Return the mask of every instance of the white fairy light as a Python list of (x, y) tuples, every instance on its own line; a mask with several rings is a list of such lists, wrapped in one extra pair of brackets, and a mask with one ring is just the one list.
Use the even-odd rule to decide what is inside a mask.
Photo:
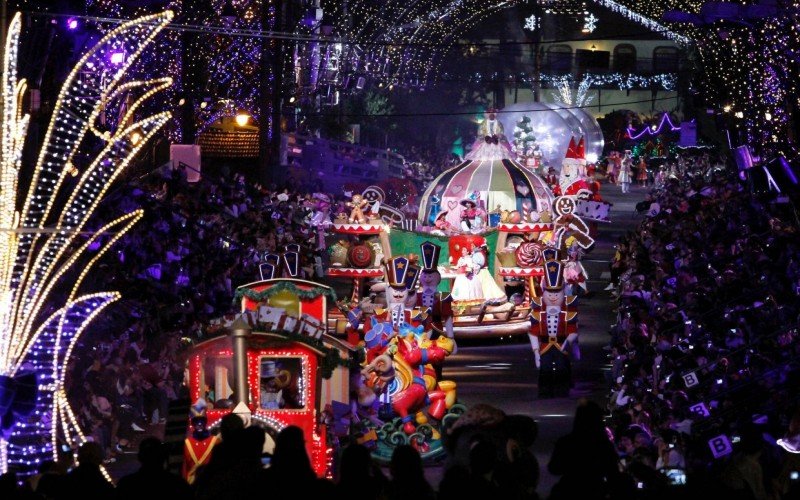
[(594, 0), (595, 3), (623, 16), (655, 32), (657, 32), (681, 45), (688, 45), (692, 42), (690, 38), (676, 33), (670, 30), (665, 26), (657, 22), (650, 18), (629, 9), (613, 0)]

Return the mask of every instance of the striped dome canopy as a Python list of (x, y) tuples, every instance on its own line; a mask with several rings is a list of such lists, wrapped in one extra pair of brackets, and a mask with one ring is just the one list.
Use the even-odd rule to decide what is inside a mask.
[(478, 206), (489, 212), (498, 209), (510, 211), (516, 210), (541, 211), (551, 208), (554, 197), (551, 191), (543, 179), (513, 159), (498, 159), (469, 159), (439, 175), (428, 187), (420, 200), (419, 221), (423, 224), (428, 224), (432, 213), (447, 211), (446, 220), (458, 228), (460, 220), (463, 200), (476, 197)]

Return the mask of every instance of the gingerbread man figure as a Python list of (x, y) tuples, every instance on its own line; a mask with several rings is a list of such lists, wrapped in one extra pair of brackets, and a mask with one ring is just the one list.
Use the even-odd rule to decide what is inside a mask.
[(354, 194), (351, 201), (345, 204), (352, 209), (349, 216), (349, 223), (357, 223), (362, 224), (366, 223), (366, 219), (364, 215), (363, 210), (368, 205), (368, 201), (364, 199), (361, 194)]

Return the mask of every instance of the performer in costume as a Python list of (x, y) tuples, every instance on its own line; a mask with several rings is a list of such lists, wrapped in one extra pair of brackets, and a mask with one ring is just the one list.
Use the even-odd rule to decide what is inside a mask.
[(632, 178), (631, 157), (629, 156), (630, 152), (626, 150), (625, 155), (622, 159), (619, 172), (617, 178), (617, 182), (621, 188), (621, 192), (624, 194), (629, 192), (629, 188)]
[(396, 332), (402, 323), (406, 323), (416, 326), (420, 325), (426, 318), (424, 310), (414, 305), (409, 307), (410, 297), (416, 297), (416, 288), (419, 277), (420, 267), (416, 265), (407, 257), (396, 257), (389, 260), (386, 264), (386, 273), (387, 279), (386, 283), (380, 283), (371, 287), (372, 292), (385, 292), (387, 305), (386, 309), (376, 308), (374, 316), (378, 321), (390, 323)]
[(643, 155), (640, 159), (638, 166), (637, 180), (638, 180), (641, 186), (646, 187), (648, 179), (648, 175), (647, 166)]
[(461, 229), (463, 232), (477, 234), (483, 232), (486, 225), (484, 219), (484, 215), (485, 211), (478, 205), (481, 204), (479, 193), (475, 191), (459, 203), (464, 207), (461, 212)]
[(461, 255), (456, 264), (456, 270), (457, 274), (451, 292), (454, 299), (459, 301), (472, 300), (483, 300), (483, 291), (480, 280), (476, 274), (481, 270), (475, 264), (471, 255), (466, 247), (461, 247)]
[(434, 226), (438, 215), (441, 210), (441, 197), (437, 194), (432, 194), (430, 197), (430, 204), (431, 204), (427, 220), (430, 225)]
[(505, 302), (507, 297), (505, 292), (499, 287), (487, 268), (488, 255), (488, 248), (485, 244), (479, 247), (473, 244), (472, 255), (472, 260), (476, 268), (479, 268), (477, 277), (481, 285), (482, 295), (483, 299), (493, 302)]
[(497, 110), (493, 108), (488, 108), (485, 114), (485, 118), (478, 128), (478, 136), (470, 151), (466, 156), (466, 160), (479, 159), (509, 159), (514, 158), (511, 147), (504, 134), (504, 128), (501, 122), (497, 118)]
[(565, 297), (563, 282), (563, 265), (557, 258), (558, 252), (550, 247), (543, 252), (545, 256), (544, 275), (542, 281), (542, 297), (532, 297), (531, 326), (529, 337), (534, 354), (536, 366), (539, 370), (539, 397), (549, 397), (563, 395), (568, 395), (571, 375), (570, 356), (578, 360), (580, 355), (577, 342), (577, 313), (574, 309), (575, 296)]
[(454, 339), (453, 327), (452, 302), (452, 296), (438, 291), (438, 286), (441, 281), (441, 273), (437, 270), (442, 247), (431, 242), (427, 241), (420, 245), (423, 266), (419, 280), (421, 287), (421, 292), (418, 297), (419, 304), (426, 312), (428, 316), (428, 326), (438, 335), (444, 335), (450, 339)]
[(554, 224), (554, 228), (547, 237), (545, 243), (563, 251), (570, 245), (575, 242), (583, 248), (588, 249), (594, 244), (594, 240), (590, 234), (590, 229), (586, 223), (574, 213), (576, 209), (576, 203), (572, 196), (561, 196), (554, 201), (554, 209), (556, 217)]
[(200, 398), (190, 409), (191, 417), (190, 422), (192, 430), (191, 436), (187, 437), (184, 442), (184, 457), (182, 471), (182, 475), (190, 485), (194, 483), (198, 469), (209, 462), (213, 449), (220, 439), (215, 436), (211, 436), (208, 430), (206, 412), (207, 405), (204, 399)]

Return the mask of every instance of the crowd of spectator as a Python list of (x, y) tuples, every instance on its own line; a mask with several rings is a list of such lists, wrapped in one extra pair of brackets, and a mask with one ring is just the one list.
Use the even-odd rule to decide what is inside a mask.
[(703, 485), (736, 498), (782, 498), (791, 491), (797, 495), (797, 463), (775, 443), (788, 433), (789, 424), (798, 408), (799, 369), (798, 315), (800, 303), (800, 253), (797, 220), (789, 205), (755, 196), (734, 172), (721, 167), (723, 163), (702, 155), (682, 157), (665, 168), (668, 173), (639, 209), (645, 217), (637, 230), (620, 239), (611, 269), (618, 320), (611, 330), (610, 354), (612, 359), (609, 431), (625, 469), (645, 490), (664, 491), (670, 481), (663, 472), (669, 469), (672, 481), (682, 482), (684, 472), (690, 484)]

